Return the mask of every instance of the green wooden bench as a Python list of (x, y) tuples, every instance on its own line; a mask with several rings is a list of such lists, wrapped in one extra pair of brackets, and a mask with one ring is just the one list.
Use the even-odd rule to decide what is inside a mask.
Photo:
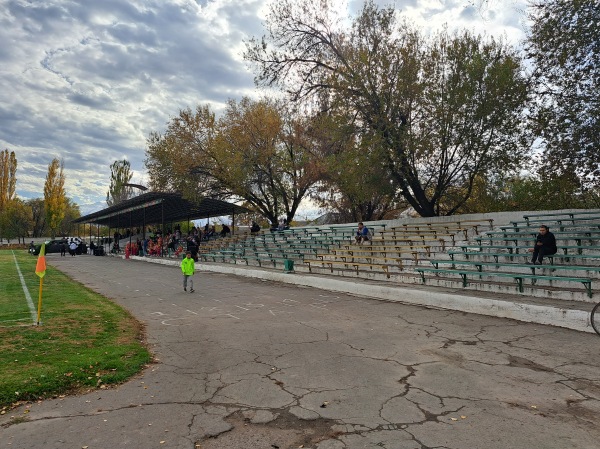
[[(597, 229), (586, 229), (566, 231), (552, 231), (555, 236), (568, 237), (568, 236), (583, 237), (590, 237), (594, 239), (600, 239), (600, 228)], [(530, 231), (516, 231), (512, 232), (502, 231), (489, 231), (485, 232), (485, 235), (491, 237), (524, 236), (531, 236), (535, 239), (539, 233), (537, 230), (532, 230)]]
[[(473, 239), (481, 245), (483, 241), (496, 242), (505, 242), (507, 241), (514, 242), (515, 246), (519, 244), (519, 242), (531, 242), (531, 246), (532, 248), (535, 242), (535, 237), (532, 238), (528, 237), (477, 237)], [(582, 242), (585, 241), (590, 241), (597, 240), (592, 237), (588, 236), (557, 236), (556, 240), (571, 240), (576, 242), (576, 246), (570, 245), (570, 247), (581, 248), (585, 246), (589, 246), (595, 249), (595, 245), (583, 245)], [(560, 248), (569, 248), (569, 245), (561, 245)]]
[[(512, 253), (513, 252), (519, 253), (521, 251), (528, 252), (526, 251), (534, 246), (532, 245), (524, 246), (502, 245), (496, 245), (463, 244), (455, 246), (463, 250), (474, 249), (482, 250), (487, 249), (505, 249)], [(563, 251), (563, 254), (567, 254), (567, 251), (572, 249), (576, 250), (580, 253), (579, 249), (591, 250), (596, 251), (600, 251), (600, 245), (558, 245), (557, 248), (558, 251)]]
[[(553, 226), (549, 226), (551, 231), (554, 232), (553, 229), (557, 228), (561, 231), (565, 231), (566, 229), (581, 228), (589, 229), (592, 228), (600, 229), (600, 221), (599, 223), (559, 224)], [(501, 230), (519, 231), (522, 230), (530, 230), (533, 232), (539, 230), (539, 226), (520, 226), (508, 225), (506, 226), (499, 226), (498, 228)]]
[(572, 212), (558, 213), (536, 214), (522, 215), (526, 222), (529, 222), (531, 218), (535, 217), (536, 218), (556, 217), (566, 216), (571, 219), (577, 216), (578, 217), (588, 215), (593, 215), (600, 216), (600, 210), (598, 211)]
[(262, 262), (267, 262), (272, 263), (273, 267), (276, 267), (277, 263), (283, 263), (290, 258), (282, 257), (274, 257), (257, 255), (251, 256), (253, 255), (246, 255), (239, 258), (245, 261), (248, 266), (249, 261), (254, 261), (258, 263), (259, 267), (262, 267)]
[(468, 270), (452, 269), (426, 268), (419, 267), (414, 270), (421, 274), (422, 284), (426, 283), (425, 273), (461, 275), (463, 287), (468, 286), (468, 281), (467, 276), (484, 276), (504, 278), (511, 278), (517, 282), (517, 288), (520, 293), (524, 293), (523, 282), (526, 279), (530, 279), (533, 286), (539, 280), (569, 282), (575, 282), (582, 283), (586, 291), (588, 297), (591, 298), (592, 294), (591, 284), (592, 280), (587, 278), (539, 275), (529, 274), (495, 272), (484, 272)]
[(208, 262), (209, 257), (213, 262), (217, 262), (218, 257), (219, 258), (224, 262), (228, 259), (236, 261), (235, 260), (237, 255), (236, 254), (224, 253), (217, 252), (213, 253), (199, 253), (198, 256)]
[[(514, 249), (515, 253), (519, 254), (521, 251), (526, 254), (534, 245), (527, 246), (523, 246), (491, 245), (458, 245), (457, 247), (462, 249), (477, 248), (481, 250), (488, 249), (505, 249), (512, 253)], [(563, 251), (563, 254), (567, 254), (568, 250), (576, 250), (578, 254), (583, 254), (583, 250), (590, 251), (600, 251), (600, 246), (596, 245), (557, 245), (557, 251)]]
[(596, 216), (588, 217), (584, 217), (562, 218), (543, 220), (545, 219), (539, 219), (524, 221), (511, 221), (508, 223), (514, 226), (520, 226), (522, 223), (528, 226), (532, 223), (547, 224), (548, 222), (552, 223), (556, 223), (560, 225), (567, 221), (568, 221), (572, 224), (584, 222), (589, 222), (600, 221), (600, 213), (597, 213)]
[(442, 259), (444, 260), (430, 260), (431, 264), (436, 268), (439, 268), (439, 265), (452, 265), (452, 269), (456, 269), (456, 265), (464, 265), (475, 266), (480, 273), (484, 267), (492, 267), (496, 268), (500, 267), (513, 268), (529, 268), (534, 275), (536, 270), (545, 269), (553, 271), (560, 270), (589, 271), (600, 272), (600, 266), (563, 265), (546, 264), (542, 265), (537, 265), (522, 263), (483, 262), (479, 261), (450, 259), (452, 260)]
[[(506, 257), (512, 259), (515, 257), (525, 257), (531, 260), (532, 254), (527, 252), (498, 252), (476, 251), (467, 251), (463, 250), (461, 251), (451, 251), (447, 252), (451, 259), (456, 255), (466, 256), (467, 260), (470, 256), (492, 256), (497, 262), (499, 257)], [(584, 254), (580, 253), (576, 254), (569, 254), (565, 251), (563, 254), (555, 253), (557, 254), (544, 256), (544, 258), (549, 259), (553, 263), (554, 258), (562, 259), (568, 262), (571, 259), (588, 259), (595, 260), (600, 259), (600, 254)], [(581, 247), (572, 247), (578, 249)]]

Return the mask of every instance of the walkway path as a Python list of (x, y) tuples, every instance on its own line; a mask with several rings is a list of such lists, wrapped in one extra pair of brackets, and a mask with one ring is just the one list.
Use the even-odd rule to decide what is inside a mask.
[[(183, 293), (178, 268), (103, 257), (58, 258), (50, 255), (47, 262), (123, 305), (147, 326), (148, 342), (157, 359), (140, 376), (119, 387), (78, 396), (45, 401), (10, 411), (20, 423), (0, 428), (0, 447), (27, 449), (78, 448), (101, 449), (134, 448), (317, 448), (321, 449), (362, 448), (413, 449), (440, 448), (463, 449), (598, 448), (600, 443), (600, 338), (592, 334), (458, 312), (434, 310), (222, 274), (201, 272), (195, 276), (196, 294)], [(10, 423), (10, 415), (3, 415), (0, 424)]]

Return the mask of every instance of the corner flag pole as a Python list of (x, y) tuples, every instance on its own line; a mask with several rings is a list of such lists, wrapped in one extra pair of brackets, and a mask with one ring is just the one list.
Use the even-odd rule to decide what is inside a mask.
[(41, 319), (42, 298), (43, 280), (46, 271), (45, 252), (45, 243), (43, 243), (40, 249), (39, 257), (37, 261), (35, 273), (40, 277), (40, 283), (38, 304), (37, 319), (37, 325), (40, 325)]

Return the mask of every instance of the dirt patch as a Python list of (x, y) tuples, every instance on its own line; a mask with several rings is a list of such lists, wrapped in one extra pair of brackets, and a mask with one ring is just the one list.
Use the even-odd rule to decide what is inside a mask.
[(200, 449), (218, 449), (247, 447), (252, 448), (265, 448), (272, 449), (313, 448), (321, 441), (338, 437), (341, 433), (333, 431), (332, 427), (338, 423), (333, 420), (320, 418), (313, 420), (303, 420), (285, 410), (272, 412), (278, 414), (277, 418), (267, 423), (261, 424), (252, 423), (249, 419), (244, 417), (242, 412), (237, 412), (229, 416), (226, 420), (233, 426), (232, 430), (213, 438), (208, 438), (196, 443), (195, 448)]

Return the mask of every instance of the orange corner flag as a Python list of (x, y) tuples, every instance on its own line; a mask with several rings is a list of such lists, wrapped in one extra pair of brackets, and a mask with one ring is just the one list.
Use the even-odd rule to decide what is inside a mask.
[(46, 270), (45, 251), (45, 243), (43, 243), (40, 250), (39, 256), (37, 261), (35, 273), (41, 278), (43, 278), (45, 274)]

